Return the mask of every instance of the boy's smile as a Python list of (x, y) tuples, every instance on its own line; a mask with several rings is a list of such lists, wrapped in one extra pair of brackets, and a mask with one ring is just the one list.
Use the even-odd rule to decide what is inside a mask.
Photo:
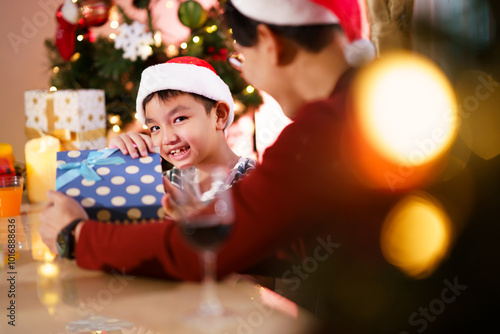
[(190, 147), (188, 146), (186, 147), (178, 148), (171, 150), (169, 154), (175, 159), (183, 159), (189, 153)]
[(146, 104), (146, 124), (151, 132), (151, 137), (155, 146), (159, 146), (162, 157), (175, 166), (179, 168), (187, 168), (208, 161), (217, 149), (216, 116), (214, 112), (207, 113), (205, 107), (192, 96), (188, 94), (172, 97), (165, 101), (161, 100), (156, 96)]

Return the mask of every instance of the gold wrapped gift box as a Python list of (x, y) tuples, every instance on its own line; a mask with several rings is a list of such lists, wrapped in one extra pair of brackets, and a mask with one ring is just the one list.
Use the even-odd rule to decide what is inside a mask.
[(25, 92), (25, 105), (26, 125), (25, 129), (28, 140), (45, 135), (50, 135), (56, 137), (60, 140), (64, 150), (100, 149), (106, 147), (106, 115), (104, 91), (96, 89), (82, 89), (80, 90), (63, 90), (52, 92), (44, 90), (31, 90)]

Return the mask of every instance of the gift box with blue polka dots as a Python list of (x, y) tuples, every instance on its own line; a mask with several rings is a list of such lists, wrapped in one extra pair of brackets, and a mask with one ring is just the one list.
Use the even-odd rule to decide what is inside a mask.
[[(136, 222), (143, 222), (153, 219), (165, 217), (160, 201), (164, 193), (162, 178), (161, 159), (159, 153), (151, 153), (147, 156), (134, 159), (128, 155), (124, 155), (117, 149), (107, 149), (99, 151), (91, 150), (80, 150), (57, 152), (57, 166), (56, 189), (78, 201), (86, 211), (91, 219), (102, 221), (127, 223)], [(101, 152), (107, 153), (105, 158), (100, 157)], [(93, 158), (96, 154), (98, 158)]]

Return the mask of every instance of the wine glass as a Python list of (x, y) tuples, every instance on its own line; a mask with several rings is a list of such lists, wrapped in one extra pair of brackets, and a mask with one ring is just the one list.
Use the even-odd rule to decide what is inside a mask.
[(200, 171), (195, 168), (186, 169), (181, 171), (181, 180), (184, 197), (177, 204), (182, 217), (181, 223), (183, 235), (187, 241), (199, 254), (201, 260), (203, 277), (202, 284), (202, 297), (195, 316), (204, 318), (227, 317), (230, 313), (222, 305), (216, 291), (216, 259), (218, 249), (231, 233), (234, 216), (230, 192), (226, 191), (228, 187), (227, 178), (228, 173), (220, 167), (215, 167), (208, 170)]

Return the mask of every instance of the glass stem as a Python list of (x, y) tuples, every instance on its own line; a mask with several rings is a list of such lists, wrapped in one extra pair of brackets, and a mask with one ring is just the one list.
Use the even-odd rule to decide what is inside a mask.
[(203, 267), (202, 297), (200, 305), (200, 312), (205, 315), (219, 315), (223, 313), (224, 309), (217, 295), (216, 288), (216, 253), (210, 250), (204, 250), (201, 255)]

